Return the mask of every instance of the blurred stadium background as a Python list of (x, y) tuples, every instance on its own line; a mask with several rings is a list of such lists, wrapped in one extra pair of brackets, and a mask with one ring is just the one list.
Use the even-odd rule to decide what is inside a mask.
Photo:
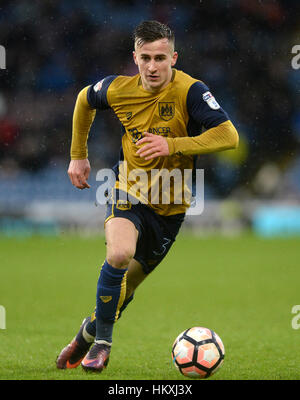
[(169, 24), (176, 32), (176, 48), (179, 53), (178, 68), (205, 82), (231, 117), (240, 135), (240, 145), (238, 150), (199, 157), (197, 167), (205, 169), (205, 207), (202, 215), (187, 218), (185, 227), (201, 233), (217, 233), (236, 234), (251, 230), (261, 236), (286, 235), (300, 235), (300, 71), (291, 67), (291, 49), (296, 44), (300, 44), (299, 1), (253, 0), (169, 1), (105, 0), (57, 0), (37, 2), (23, 1), (0, 2), (0, 44), (6, 48), (6, 69), (0, 70), (0, 233), (6, 236), (55, 235), (62, 231), (93, 233), (102, 231), (104, 206), (95, 206), (97, 185), (95, 174), (101, 168), (109, 168), (117, 161), (121, 139), (121, 131), (115, 117), (107, 111), (97, 116), (89, 138), (89, 157), (92, 167), (91, 190), (80, 191), (71, 186), (67, 176), (73, 109), (77, 94), (81, 88), (111, 74), (133, 74), (137, 72), (131, 56), (132, 46), (131, 32), (136, 24), (145, 19), (155, 19)]

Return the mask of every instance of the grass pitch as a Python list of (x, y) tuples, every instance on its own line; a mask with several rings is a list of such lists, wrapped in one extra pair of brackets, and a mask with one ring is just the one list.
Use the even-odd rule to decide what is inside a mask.
[(300, 330), (292, 329), (292, 306), (300, 303), (299, 284), (300, 280), (299, 239), (260, 239), (253, 236), (244, 236), (230, 239), (221, 237), (199, 238), (181, 233), (166, 259), (145, 281), (137, 290), (134, 299), (115, 326), (113, 347), (109, 367), (101, 375), (87, 374), (79, 367), (74, 370), (56, 370), (55, 357), (76, 333), (83, 318), (93, 312), (99, 268), (105, 256), (105, 246), (103, 237), (84, 238), (65, 236), (57, 238), (45, 238), (39, 237), (23, 239), (0, 238), (0, 304), (6, 308), (6, 330), (0, 330), (0, 379), (32, 380), (81, 380), (85, 379), (110, 380), (188, 380), (177, 371), (171, 362), (171, 347), (174, 340), (181, 331), (193, 326), (205, 326), (215, 331), (222, 338), (226, 352), (223, 367), (209, 380), (298, 380), (300, 360)]

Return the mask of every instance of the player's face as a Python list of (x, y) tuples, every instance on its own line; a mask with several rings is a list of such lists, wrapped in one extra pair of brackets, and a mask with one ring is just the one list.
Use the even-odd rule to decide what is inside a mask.
[(136, 46), (134, 53), (133, 51), (134, 62), (138, 67), (140, 74), (143, 88), (149, 91), (159, 91), (168, 85), (172, 77), (172, 68), (176, 63), (178, 55), (174, 50), (173, 45), (168, 39), (162, 39), (152, 42), (147, 42), (140, 46)]

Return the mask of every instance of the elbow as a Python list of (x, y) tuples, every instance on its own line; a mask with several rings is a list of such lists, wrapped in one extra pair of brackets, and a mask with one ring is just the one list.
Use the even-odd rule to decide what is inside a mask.
[(230, 120), (229, 122), (228, 120), (227, 130), (228, 130), (227, 134), (228, 140), (228, 149), (234, 149), (238, 148), (239, 142), (239, 136), (237, 131), (235, 127)]
[(239, 136), (237, 131), (234, 127), (234, 131), (232, 137), (233, 135), (232, 142), (232, 147), (230, 148), (234, 149), (238, 148), (239, 144)]
[(239, 136), (237, 131), (235, 127), (230, 120), (225, 121), (222, 125), (221, 123), (223, 138), (223, 144), (224, 146), (222, 150), (229, 150), (238, 148), (239, 144)]

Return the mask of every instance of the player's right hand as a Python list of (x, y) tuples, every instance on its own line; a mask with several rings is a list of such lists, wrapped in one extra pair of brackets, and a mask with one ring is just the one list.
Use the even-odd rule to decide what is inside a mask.
[(85, 159), (81, 160), (71, 160), (69, 166), (68, 170), (68, 174), (72, 184), (76, 187), (80, 189), (90, 188), (90, 186), (87, 181), (89, 177), (89, 174), (91, 169), (90, 164), (88, 159)]

